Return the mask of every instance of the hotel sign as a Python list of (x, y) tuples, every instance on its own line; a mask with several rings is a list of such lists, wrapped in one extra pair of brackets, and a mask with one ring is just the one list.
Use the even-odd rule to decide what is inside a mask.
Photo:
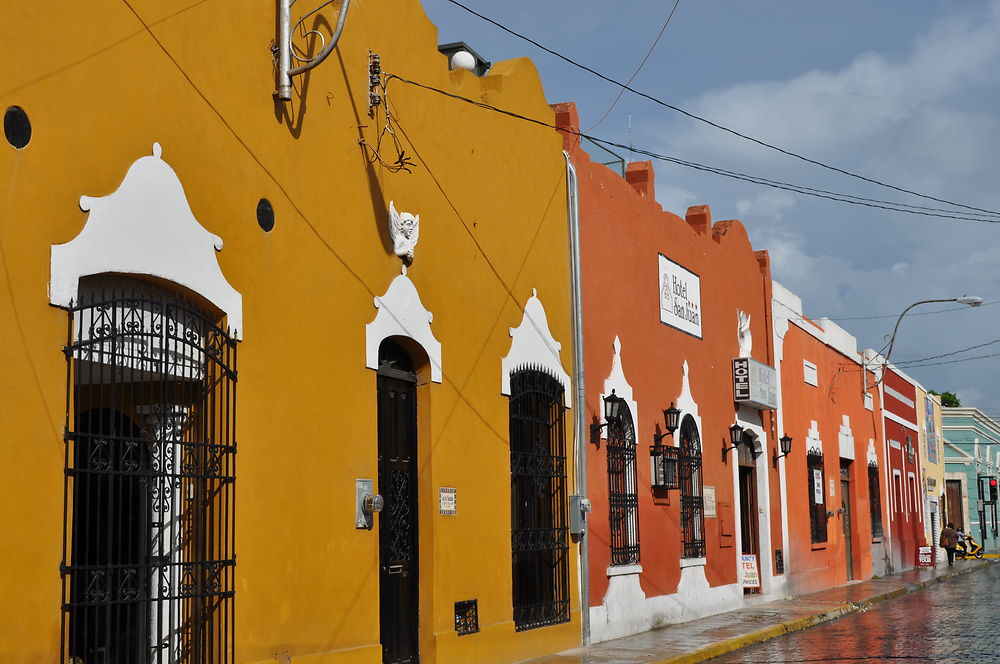
[(751, 406), (760, 410), (769, 410), (777, 408), (776, 380), (776, 372), (774, 368), (750, 358), (736, 358), (732, 360), (734, 401), (743, 404)]
[(659, 254), (659, 286), (660, 322), (702, 339), (702, 313), (700, 307), (700, 276)]

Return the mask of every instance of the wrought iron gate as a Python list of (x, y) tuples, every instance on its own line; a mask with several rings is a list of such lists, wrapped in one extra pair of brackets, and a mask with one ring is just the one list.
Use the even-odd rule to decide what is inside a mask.
[(63, 582), (61, 661), (88, 664), (222, 664), (233, 662), (235, 423), (236, 342), (194, 307), (164, 290), (96, 292), (70, 308), (68, 341), (64, 351), (68, 362), (65, 460)]
[(702, 481), (702, 456), (699, 433), (694, 419), (688, 414), (682, 421), (680, 428), (679, 472), (681, 501), (681, 526), (683, 542), (683, 558), (700, 558), (705, 556), (704, 515), (704, 505)]
[(513, 593), (513, 616), (516, 630), (520, 631), (569, 621), (569, 597), (567, 504), (563, 387), (557, 380), (540, 371), (524, 370), (513, 374), (511, 380), (510, 415)]
[(635, 432), (632, 416), (627, 404), (621, 403), (620, 420), (609, 423), (607, 443), (607, 459), (609, 483), (609, 510), (612, 565), (634, 565), (640, 562)]

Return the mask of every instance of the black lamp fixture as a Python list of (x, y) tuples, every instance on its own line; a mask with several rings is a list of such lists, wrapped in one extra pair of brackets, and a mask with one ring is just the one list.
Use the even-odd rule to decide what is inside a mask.
[(793, 438), (785, 434), (779, 440), (780, 447), (782, 454), (778, 455), (776, 451), (773, 456), (773, 467), (777, 468), (778, 459), (788, 456), (792, 447)]
[(680, 412), (672, 402), (669, 408), (663, 410), (665, 433), (653, 432), (653, 443), (650, 447), (651, 471), (651, 489), (679, 489), (679, 475), (678, 471), (679, 451), (678, 447), (662, 444), (662, 440), (668, 436), (672, 436), (678, 427), (678, 423)]
[(599, 446), (600, 442), (600, 430), (608, 426), (613, 423), (617, 424), (621, 418), (621, 407), (625, 400), (616, 395), (614, 388), (611, 394), (604, 398), (604, 424), (591, 424), (590, 429), (591, 439), (591, 443)]
[(722, 449), (722, 459), (725, 464), (727, 456), (728, 451), (737, 449), (743, 441), (743, 436), (744, 428), (737, 423), (734, 423), (729, 429), (731, 446), (727, 447), (724, 445)]
[(906, 439), (905, 449), (907, 457), (908, 462), (913, 463), (914, 451), (915, 451), (909, 436), (907, 436)]

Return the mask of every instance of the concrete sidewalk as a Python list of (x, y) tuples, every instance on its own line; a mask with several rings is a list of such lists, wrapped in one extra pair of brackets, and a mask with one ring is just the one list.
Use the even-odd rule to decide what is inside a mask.
[(994, 563), (986, 560), (956, 561), (954, 568), (943, 564), (935, 568), (920, 568), (874, 580), (853, 583), (794, 598), (758, 603), (748, 607), (680, 624), (672, 625), (639, 634), (526, 661), (521, 664), (694, 664), (766, 640), (866, 609), (877, 603), (919, 590), (931, 584), (983, 568)]

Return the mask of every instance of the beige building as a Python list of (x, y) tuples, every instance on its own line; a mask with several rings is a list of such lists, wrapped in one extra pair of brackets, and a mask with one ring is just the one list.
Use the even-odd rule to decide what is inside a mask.
[[(936, 545), (942, 528), (942, 507), (945, 486), (941, 404), (939, 396), (929, 393), (917, 383), (916, 387), (917, 401), (916, 405), (919, 433), (925, 531), (927, 543)], [(937, 560), (942, 560), (943, 552), (939, 550)]]

